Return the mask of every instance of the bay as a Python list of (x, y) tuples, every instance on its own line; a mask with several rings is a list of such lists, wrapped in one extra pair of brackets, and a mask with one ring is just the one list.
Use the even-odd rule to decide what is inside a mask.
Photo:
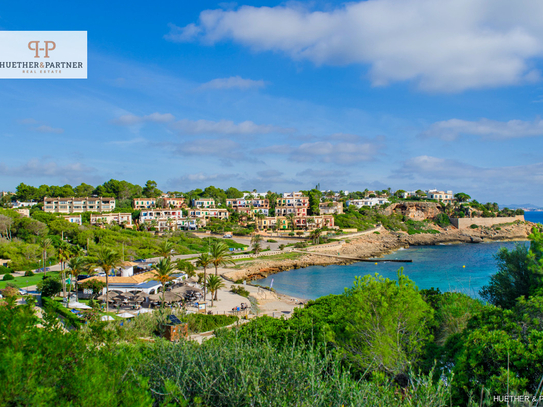
[(341, 294), (345, 287), (351, 287), (355, 277), (378, 273), (384, 277), (396, 279), (398, 269), (404, 266), (404, 272), (421, 289), (438, 288), (442, 291), (453, 291), (462, 292), (476, 298), (481, 287), (488, 283), (490, 276), (498, 271), (494, 256), (502, 246), (511, 249), (517, 244), (529, 245), (529, 242), (493, 242), (491, 243), (447, 245), (427, 246), (414, 246), (407, 249), (403, 249), (382, 257), (386, 259), (412, 259), (414, 263), (370, 263), (360, 262), (348, 265), (311, 266), (306, 268), (287, 271), (272, 275), (264, 279), (256, 280), (255, 283), (264, 286), (270, 286), (273, 279), (273, 288), (281, 293), (305, 299), (313, 299), (330, 294)]

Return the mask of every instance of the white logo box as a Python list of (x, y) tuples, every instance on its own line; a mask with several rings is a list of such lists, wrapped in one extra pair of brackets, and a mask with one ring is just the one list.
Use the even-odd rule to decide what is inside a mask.
[(0, 31), (0, 79), (87, 79), (87, 31)]

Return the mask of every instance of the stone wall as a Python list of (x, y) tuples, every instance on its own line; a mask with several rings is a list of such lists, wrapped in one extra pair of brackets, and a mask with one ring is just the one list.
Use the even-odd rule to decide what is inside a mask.
[(467, 218), (450, 218), (451, 224), (459, 229), (463, 229), (468, 228), (473, 224), (480, 226), (485, 226), (489, 227), (495, 225), (507, 223), (511, 223), (517, 221), (524, 221), (524, 215), (519, 215), (512, 217), (499, 217), (485, 218), (481, 217)]

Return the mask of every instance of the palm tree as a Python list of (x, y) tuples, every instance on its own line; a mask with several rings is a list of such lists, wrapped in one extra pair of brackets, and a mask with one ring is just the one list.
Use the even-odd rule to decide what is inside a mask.
[(199, 267), (203, 267), (204, 271), (204, 302), (206, 299), (206, 287), (207, 275), (206, 270), (207, 268), (212, 262), (211, 256), (207, 253), (201, 253), (197, 260), (195, 264)]
[(108, 277), (111, 270), (119, 266), (122, 262), (121, 255), (116, 251), (106, 246), (101, 246), (98, 250), (94, 257), (95, 257), (94, 261), (89, 264), (90, 267), (93, 268), (99, 267), (103, 269), (106, 275), (106, 312), (109, 312), (109, 281)]
[(72, 257), (67, 264), (70, 269), (71, 274), (74, 279), (74, 286), (77, 298), (77, 277), (85, 272), (87, 268), (87, 261), (85, 257), (81, 256)]
[(321, 230), (323, 229), (316, 229), (311, 232), (311, 235), (310, 235), (314, 242), (314, 243), (318, 244), (323, 231)]
[(50, 238), (46, 238), (42, 240), (41, 239), (40, 246), (42, 250), (43, 264), (44, 278), (46, 275), (46, 268), (45, 264), (46, 264), (47, 251), (52, 245), (52, 241)]
[(71, 258), (72, 254), (69, 249), (65, 243), (63, 243), (61, 247), (58, 250), (58, 257), (60, 261), (62, 278), (63, 296), (65, 299), (66, 297), (66, 285), (65, 266), (65, 262), (66, 262)]
[(208, 277), (207, 284), (208, 288), (212, 295), (211, 296), (211, 307), (213, 307), (214, 296), (215, 294), (215, 300), (217, 300), (218, 290), (225, 287), (223, 280), (219, 277), (215, 275), (211, 275)]
[(210, 248), (210, 252), (213, 264), (215, 268), (215, 276), (219, 277), (218, 276), (218, 266), (224, 266), (228, 264), (235, 264), (233, 260), (228, 255), (229, 251), (228, 246), (222, 242), (218, 241), (215, 241)]
[(174, 247), (176, 246), (170, 241), (165, 241), (158, 245), (157, 254), (164, 258), (168, 258), (174, 254), (175, 252)]
[(295, 219), (296, 217), (294, 213), (290, 213), (286, 215), (286, 217), (289, 222), (291, 226), (292, 231), (296, 230), (295, 229)]
[(171, 275), (175, 269), (174, 265), (169, 258), (163, 258), (157, 263), (152, 266), (152, 272), (156, 275), (151, 279), (159, 281), (162, 284), (163, 298), (161, 307), (164, 308), (165, 300), (165, 287), (166, 283), (173, 280), (175, 278)]
[(191, 262), (184, 260), (179, 259), (178, 261), (177, 259), (176, 265), (177, 269), (186, 273), (189, 278), (192, 277), (196, 276), (195, 267)]
[(253, 247), (255, 255), (261, 250), (262, 237), (260, 234), (255, 234), (252, 238), (251, 240), (251, 244)]

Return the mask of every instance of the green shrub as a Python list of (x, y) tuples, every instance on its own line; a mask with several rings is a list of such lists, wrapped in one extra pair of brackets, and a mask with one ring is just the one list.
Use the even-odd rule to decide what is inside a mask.
[(42, 297), (42, 301), (43, 307), (47, 312), (55, 314), (62, 316), (67, 326), (69, 327), (71, 326), (75, 328), (79, 327), (84, 321), (71, 312), (63, 306), (58, 302), (48, 297)]
[(11, 273), (14, 271), (11, 268), (3, 266), (0, 266), (0, 275)]
[(232, 285), (230, 291), (234, 293), (244, 297), (248, 297), (250, 293), (250, 292), (246, 290), (243, 286), (238, 286)]
[(209, 331), (232, 324), (240, 319), (236, 316), (230, 315), (216, 315), (194, 314), (188, 314), (187, 317), (188, 327), (191, 332), (205, 332)]
[(31, 277), (35, 275), (33, 271), (29, 270), (27, 270), (24, 274), (25, 277)]
[(473, 224), (469, 226), (471, 227), (469, 228), (476, 229), (479, 227), (479, 226), (475, 224)]
[(3, 278), (3, 281), (13, 280), (16, 278), (13, 275), (9, 274), (5, 274)]
[(239, 279), (233, 282), (236, 284), (243, 284), (243, 279)]
[(376, 231), (372, 233), (376, 234), (380, 234), (380, 232)]
[(277, 243), (277, 240), (272, 239), (268, 239), (267, 242), (272, 243)]

